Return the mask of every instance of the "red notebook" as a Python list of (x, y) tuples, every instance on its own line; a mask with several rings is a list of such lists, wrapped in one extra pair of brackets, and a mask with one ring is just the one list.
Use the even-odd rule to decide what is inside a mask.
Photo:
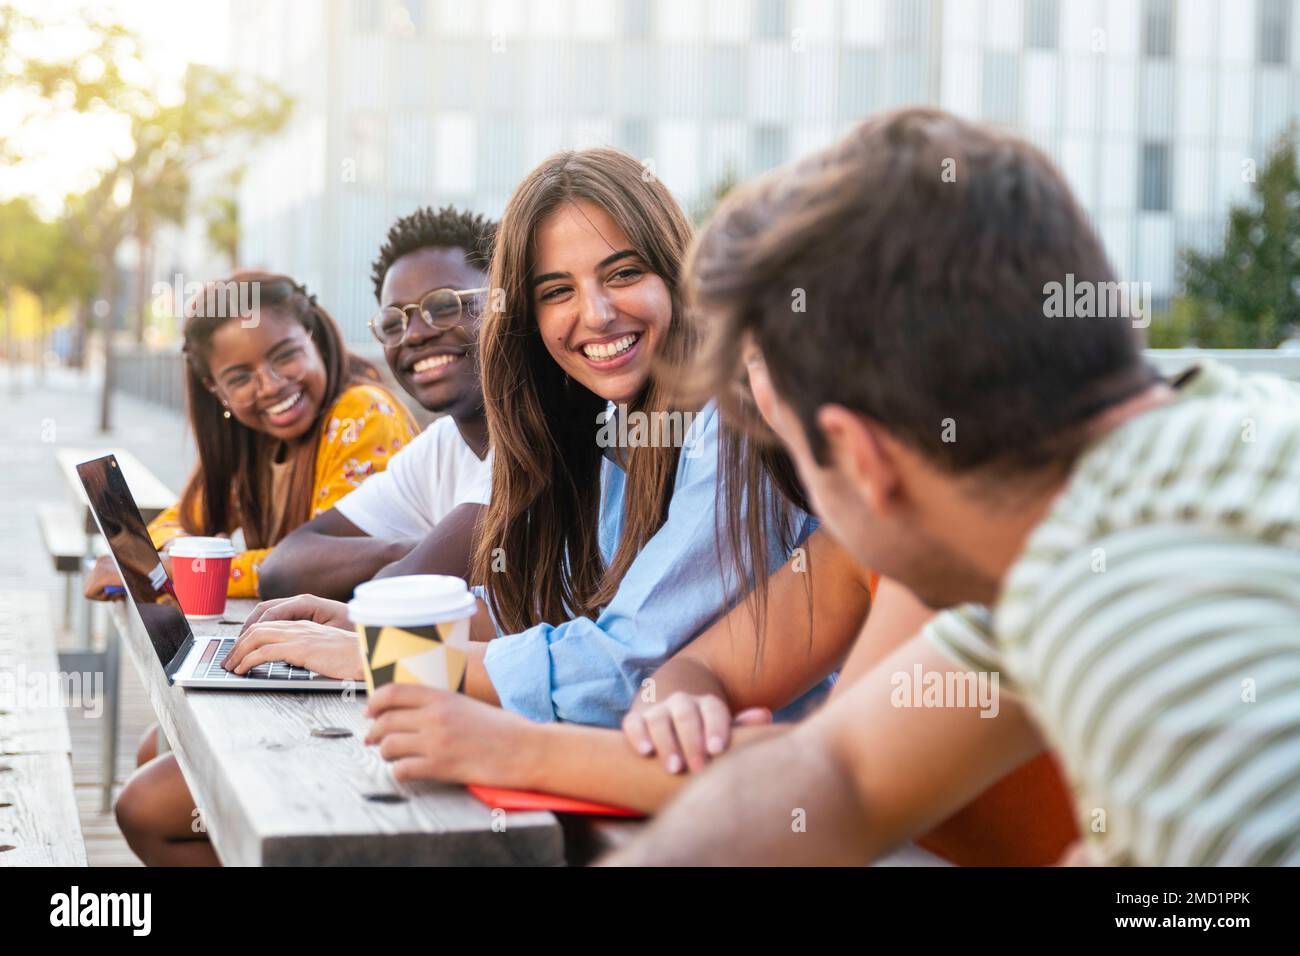
[(545, 810), (562, 813), (638, 818), (646, 815), (638, 811), (627, 808), (608, 805), (556, 795), (537, 792), (484, 786), (471, 784), (466, 787), (474, 796), (489, 807), (507, 810)]

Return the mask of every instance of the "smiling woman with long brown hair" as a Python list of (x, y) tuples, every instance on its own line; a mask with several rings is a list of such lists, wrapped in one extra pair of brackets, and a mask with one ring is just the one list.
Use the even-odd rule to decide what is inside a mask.
[[(744, 433), (721, 428), (714, 402), (677, 396), (679, 372), (691, 358), (698, 333), (685, 316), (679, 282), (692, 228), (671, 194), (630, 155), (602, 148), (559, 153), (539, 165), (517, 187), (498, 226), (479, 347), (485, 409), (494, 460), (490, 501), (479, 527), (471, 574), (490, 613), (477, 615), (463, 685), (466, 694), (542, 722), (558, 720), (615, 727), (656, 668), (747, 595), (760, 623), (768, 579), (814, 528), (785, 456), (752, 447)], [(344, 605), (319, 598), (294, 599), (292, 617), (312, 608), (301, 636), (332, 643), (340, 679), (363, 673)], [(232, 655), (260, 640), (260, 622), (284, 618), (279, 607), (263, 604)], [(436, 690), (406, 685), (400, 691), (413, 710)], [(794, 702), (798, 711), (825, 694), (830, 681), (823, 681)], [(798, 579), (808, 580), (807, 554), (800, 553)]]
[[(472, 574), (490, 613), (477, 615), (461, 695), (412, 684), (385, 686), (371, 702), (386, 709), (385, 727), (405, 730), (384, 741), (383, 756), (398, 763), (397, 773), (419, 775), (429, 764), (413, 751), (444, 697), (477, 698), (539, 722), (559, 721), (616, 727), (634, 699), (654, 697), (654, 670), (751, 593), (761, 616), (768, 579), (815, 528), (784, 456), (752, 450), (746, 435), (722, 428), (713, 401), (684, 401), (667, 385), (692, 354), (697, 333), (684, 314), (679, 280), (692, 229), (671, 194), (631, 157), (610, 148), (556, 154), (528, 175), (516, 190), (497, 228), (480, 349), (485, 407), (494, 458), (490, 504), (479, 528)], [(345, 605), (314, 597), (307, 637), (334, 644), (340, 667), (329, 676), (357, 679), (363, 672)], [(830, 682), (823, 670), (800, 688), (781, 716), (794, 716), (825, 695)], [(799, 552), (791, 589), (811, 596), (809, 555)], [(252, 618), (275, 620), (277, 608), (264, 603)], [(735, 488), (722, 485), (734, 470)]]
[(466, 679), (465, 691), (539, 721), (562, 720), (616, 727), (648, 674), (780, 566), (816, 523), (762, 482), (748, 498), (769, 521), (739, 562), (722, 558), (725, 522), (719, 522), (719, 423), (714, 405), (678, 406), (657, 369), (681, 365), (693, 353), (696, 333), (684, 317), (678, 279), (693, 230), (667, 188), (625, 152), (603, 148), (558, 153), (533, 170), (516, 189), (499, 224), (480, 348), (485, 405), (494, 455), (492, 490), (472, 570), (496, 624), (497, 639), (475, 646)]

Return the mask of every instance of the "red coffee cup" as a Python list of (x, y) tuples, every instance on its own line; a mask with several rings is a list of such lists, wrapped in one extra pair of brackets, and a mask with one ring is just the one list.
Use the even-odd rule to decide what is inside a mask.
[(224, 613), (231, 566), (236, 551), (228, 538), (186, 536), (174, 539), (170, 549), (173, 581), (177, 598), (186, 617), (197, 620), (210, 620), (220, 618)]

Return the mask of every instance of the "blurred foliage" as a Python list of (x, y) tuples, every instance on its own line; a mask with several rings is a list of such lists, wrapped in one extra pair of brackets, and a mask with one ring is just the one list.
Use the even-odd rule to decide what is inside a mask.
[[(24, 107), (19, 129), (71, 112), (116, 116), (129, 126), (130, 154), (115, 156), (92, 189), (68, 197), (58, 221), (42, 223), (25, 200), (8, 205), (4, 231), (8, 240), (0, 243), (0, 283), (18, 283), (40, 296), (46, 306), (98, 297), (118, 301), (117, 250), (129, 237), (138, 249), (135, 303), (138, 335), (145, 320), (150, 252), (158, 229), (165, 224), (181, 224), (199, 204), (193, 195), (193, 173), (198, 166), (238, 155), (253, 141), (282, 129), (291, 114), (292, 100), (271, 82), (205, 65), (189, 65), (182, 79), (181, 97), (164, 101), (143, 62), (137, 38), (123, 26), (89, 13), (74, 23), (17, 11), (10, 3), (0, 3), (0, 94), (15, 93)], [(223, 255), (237, 255), (237, 209), (233, 207), (232, 178), (223, 179), (216, 229), (208, 215), (208, 235)], [(83, 41), (75, 55), (58, 58), (44, 52), (61, 45), (42, 42), (49, 30), (65, 36), (73, 29)], [(10, 141), (0, 143), (0, 164), (26, 161)], [(88, 324), (91, 310), (83, 306), (77, 313)], [(48, 239), (52, 254), (40, 253)]]
[(727, 162), (719, 179), (713, 186), (707, 197), (696, 205), (692, 211), (692, 219), (697, 227), (701, 226), (711, 217), (723, 200), (740, 182), (733, 163)]
[[(0, 93), (26, 94), (20, 128), (63, 113), (127, 113), (139, 108), (149, 99), (148, 92), (126, 78), (144, 73), (138, 39), (122, 25), (107, 20), (92, 10), (82, 11), (77, 18), (46, 18), (22, 12), (11, 3), (0, 3)], [(49, 58), (44, 51), (60, 44), (50, 40), (55, 34), (64, 39), (71, 30), (81, 37), (82, 47), (72, 59)], [(17, 162), (24, 157), (14, 154), (12, 143), (0, 137), (0, 162)]]
[(241, 165), (231, 170), (223, 179), (221, 190), (209, 196), (202, 209), (208, 243), (225, 257), (232, 271), (239, 266), (238, 190), (246, 168)]
[(1285, 134), (1271, 152), (1252, 186), (1249, 202), (1230, 208), (1222, 249), (1212, 254), (1184, 252), (1182, 293), (1166, 312), (1153, 320), (1148, 341), (1153, 347), (1273, 348), (1300, 329), (1300, 169), (1297, 165), (1297, 139), (1294, 127)]
[[(0, 312), (4, 312), (6, 349), (15, 347), (13, 342), (34, 337), (43, 340), (48, 331), (51, 318), (67, 307), (83, 302), (96, 289), (97, 277), (88, 260), (68, 245), (67, 223), (46, 221), (40, 217), (27, 199), (19, 197), (0, 203)], [(19, 304), (23, 297), (18, 290), (25, 290), (35, 301), (26, 310), (27, 320), (22, 320)]]

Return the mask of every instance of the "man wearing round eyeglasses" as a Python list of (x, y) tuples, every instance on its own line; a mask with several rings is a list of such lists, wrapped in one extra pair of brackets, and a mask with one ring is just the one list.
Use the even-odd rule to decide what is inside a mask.
[[(263, 599), (305, 594), (346, 600), (357, 584), (382, 573), (441, 573), (465, 576), (476, 520), (490, 493), (491, 460), (476, 354), (478, 328), (487, 293), (487, 270), (496, 223), (446, 206), (443, 210), (421, 209), (395, 222), (371, 270), (380, 309), (368, 323), (398, 384), (423, 407), (442, 416), (397, 455), (384, 473), (372, 477), (330, 510), (288, 535), (261, 568), (260, 586)], [(273, 617), (287, 621), (296, 617), (293, 607), (285, 603)]]

